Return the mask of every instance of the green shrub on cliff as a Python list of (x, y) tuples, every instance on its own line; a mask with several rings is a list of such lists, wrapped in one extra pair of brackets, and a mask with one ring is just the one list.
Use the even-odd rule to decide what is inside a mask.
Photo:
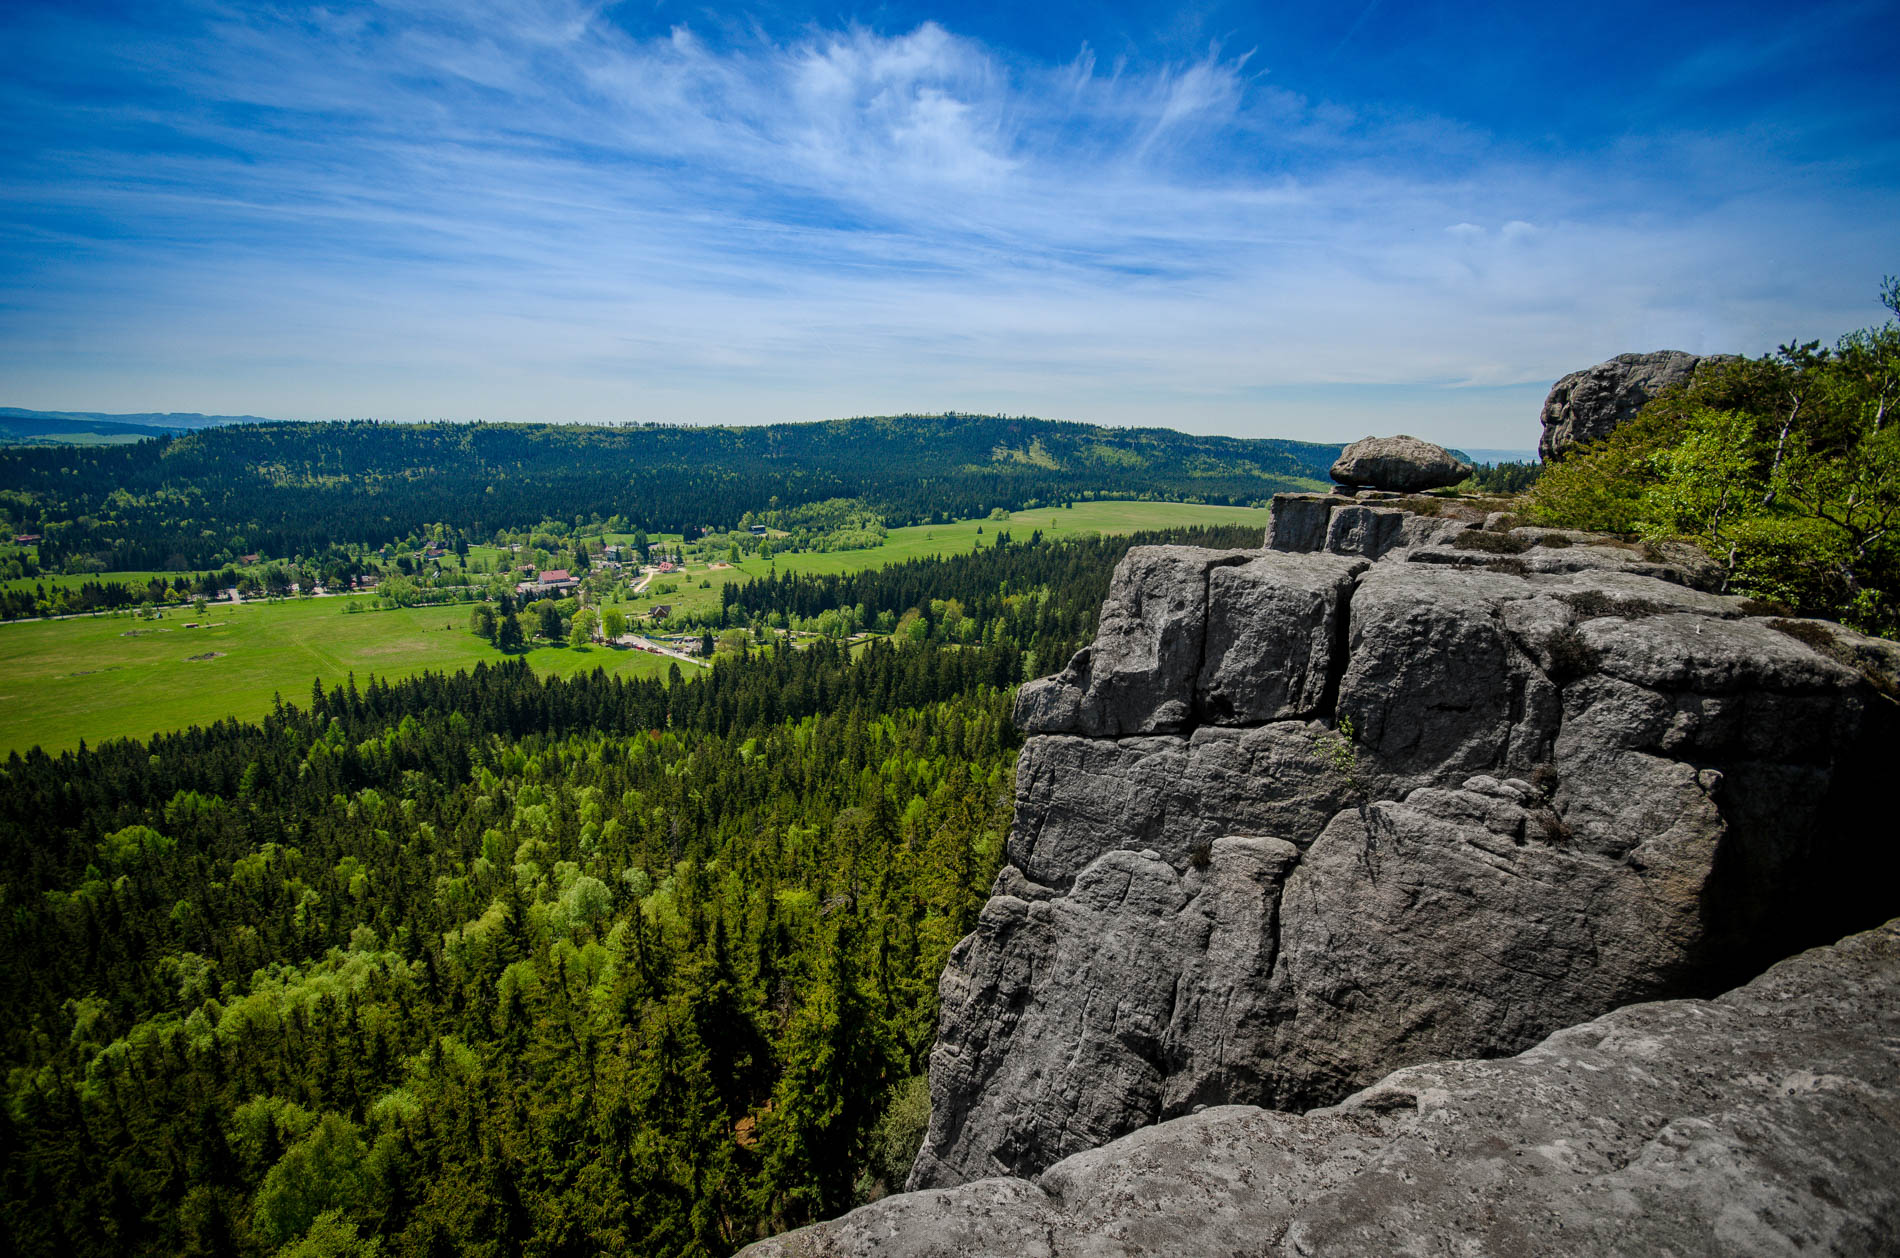
[[(1774, 354), (1700, 373), (1689, 385), (1663, 393), (1607, 438), (1548, 466), (1531, 492), (1535, 514), (1546, 524), (1697, 542), (1724, 568), (1726, 589), (1783, 603), (1803, 615), (1836, 618), (1870, 633), (1900, 637), (1900, 435), (1895, 413), (1900, 404), (1900, 323), (1890, 318), (1884, 325), (1850, 333), (1828, 349), (1816, 343), (1784, 346)], [(1883, 282), (1881, 304), (1900, 317), (1900, 278)]]

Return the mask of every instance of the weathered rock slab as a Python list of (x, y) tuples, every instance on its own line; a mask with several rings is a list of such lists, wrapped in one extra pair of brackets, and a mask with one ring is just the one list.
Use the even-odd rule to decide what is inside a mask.
[(1353, 800), (1353, 786), (1316, 745), (1328, 736), (1321, 724), (1289, 721), (1243, 730), (1204, 725), (1192, 735), (1113, 740), (1050, 736), (1031, 738), (1019, 758), (1016, 786), (1016, 823), (1008, 840), (1007, 859), (1033, 881), (1065, 888), (1080, 870), (1108, 850), (1154, 848), (1170, 863), (1183, 870), (1213, 840), (1235, 834), (1315, 836), (1333, 814)]
[(1900, 968), (1900, 921), (1793, 958), (1719, 999), (1636, 1004), (1557, 1033), (1512, 1059), (1424, 1064), (1396, 1072), (1333, 1108), (1297, 1116), (1242, 1106), (1215, 1108), (1160, 1124), (1058, 1163), (1033, 1179), (992, 1177), (947, 1190), (901, 1194), (745, 1251), (789, 1258), (976, 1258), (981, 1255), (1356, 1255), (1895, 1254), (1900, 1230)]
[(1018, 726), (1028, 732), (1115, 737), (1178, 731), (1193, 720), (1193, 687), (1202, 665), (1210, 571), (1256, 559), (1257, 551), (1216, 552), (1182, 545), (1133, 548), (1117, 567), (1101, 612), (1096, 640), (1073, 658), (1063, 673), (1025, 684), (1019, 692), (1015, 713)]
[[(916, 1182), (962, 1180), (997, 1171), (1026, 1173), (1049, 1163), (1048, 1150), (1077, 1153), (1191, 1106), (1204, 1091), (1222, 1095), (1232, 1086), (1225, 1074), (1257, 1070), (1278, 1005), (1250, 981), (1274, 967), (1281, 886), (1299, 860), (1298, 848), (1277, 838), (1226, 837), (1210, 844), (1201, 860), (1179, 873), (1155, 851), (1108, 851), (1081, 871), (1065, 895), (1006, 870), (971, 936), (954, 949), (941, 985), (942, 999), (957, 1012), (945, 1019), (932, 1059), (933, 1084), (948, 1103), (933, 1106), (930, 1143), (919, 1155)], [(1066, 1046), (1060, 1062), (1019, 1048), (1036, 1042)], [(945, 1163), (937, 1149), (960, 1160)]]
[(1343, 663), (1345, 606), (1351, 596), (1355, 578), (1368, 566), (1366, 562), (1332, 555), (1296, 555), (1266, 552), (1244, 564), (1214, 569), (1208, 575), (1202, 666), (1196, 680), (1195, 707), (1198, 720), (1227, 726), (1314, 717), (1321, 709)]
[(1112, 738), (1173, 732), (1210, 720), (1238, 725), (1298, 717), (1318, 709), (1342, 644), (1340, 621), (1356, 575), (1367, 567), (1364, 560), (1325, 554), (1205, 551), (1186, 547), (1146, 547), (1133, 549), (1115, 571), (1095, 642), (1077, 654), (1063, 673), (1026, 684), (1018, 694), (1016, 722), (1026, 732)]

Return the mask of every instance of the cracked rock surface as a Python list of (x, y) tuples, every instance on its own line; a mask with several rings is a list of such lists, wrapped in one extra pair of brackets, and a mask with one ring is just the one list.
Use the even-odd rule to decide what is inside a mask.
[[(1027, 1175), (1197, 1108), (1240, 1104), (1295, 1111), (1330, 1104), (1400, 1067), (1435, 1059), (1500, 1057), (1630, 1002), (1715, 993), (1797, 950), (1899, 911), (1881, 813), (1890, 790), (1882, 770), (1900, 709), (1872, 681), (1893, 653), (1838, 627), (1793, 637), (1737, 600), (1704, 591), (1694, 562), (1590, 537), (1524, 528), (1471, 548), (1456, 541), (1479, 524), (1332, 497), (1288, 496), (1264, 550), (1134, 549), (1115, 574), (1095, 641), (1060, 674), (1022, 687), (1015, 823), (992, 898), (944, 972), (929, 1133), (911, 1176), (913, 1189)], [(1379, 519), (1336, 528), (1353, 511)]]
[(1900, 936), (1900, 921), (1791, 958), (1721, 998), (1635, 1004), (1554, 1034), (1515, 1058), (1431, 1063), (1400, 1070), (1333, 1107), (1296, 1115), (1243, 1106), (1217, 1107), (1162, 1123), (1060, 1161), (1033, 1178), (985, 1178), (954, 1188), (905, 1193), (753, 1247), (754, 1258), (969, 1258), (1001, 1254), (1078, 1258), (1114, 1255), (1359, 1255), (1894, 1254), (1900, 1230)]

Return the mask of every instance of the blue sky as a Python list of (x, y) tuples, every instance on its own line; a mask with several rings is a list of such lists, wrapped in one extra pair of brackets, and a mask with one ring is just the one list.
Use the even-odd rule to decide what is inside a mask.
[(954, 409), (1324, 440), (1401, 430), (1468, 447), (1532, 446), (1537, 406), (1554, 377), (1621, 351), (1661, 348), (1755, 353), (1877, 322), (1880, 276), (1900, 270), (1900, 5), (1532, 5), (1349, 3), (1336, 6), (997, 4), (747, 8), (663, 3), (103, 4), (7, 2), (0, 18), (11, 73), (0, 84), (0, 403), (55, 409), (256, 413), (276, 416), (753, 422)]

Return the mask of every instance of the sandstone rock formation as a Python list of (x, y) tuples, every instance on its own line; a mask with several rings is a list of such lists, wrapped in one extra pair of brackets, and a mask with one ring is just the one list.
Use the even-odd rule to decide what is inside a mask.
[(1241, 1103), (1293, 1110), (1325, 1105), (1411, 1062), (1516, 1053), (1554, 1031), (1634, 1001), (1713, 992), (1789, 952), (1894, 911), (1887, 843), (1866, 823), (1889, 788), (1878, 770), (1899, 709), (1866, 676), (1885, 656), (1859, 635), (1755, 617), (1744, 600), (1708, 593), (1697, 557), (1549, 530), (1508, 530), (1447, 505), (1431, 516), (1329, 495), (1281, 499), (1267, 550), (1136, 549), (1117, 571), (1095, 641), (1062, 674), (1023, 686), (1016, 717), (1027, 733), (1005, 868), (973, 934), (958, 945), (942, 979), (943, 1016), (931, 1066), (932, 1119), (912, 1187), (1037, 1174), (1058, 1161), (1197, 1107)]
[(1680, 351), (1624, 354), (1559, 379), (1548, 394), (1541, 413), (1540, 456), (1546, 460), (1558, 460), (1573, 446), (1601, 440), (1664, 389), (1690, 380), (1702, 364), (1734, 361), (1733, 355), (1699, 356)]
[(1722, 998), (1634, 1005), (1560, 1032), (1513, 1059), (1426, 1064), (1398, 1071), (1333, 1108), (1298, 1115), (1227, 1106), (1175, 1119), (1062, 1161), (1034, 1178), (985, 1178), (953, 1189), (902, 1194), (747, 1250), (757, 1258), (974, 1258), (980, 1254), (1086, 1258), (1121, 1255), (1616, 1254), (1894, 1254), (1900, 1228), (1900, 954), (1900, 921), (1789, 960)]
[(1442, 447), (1407, 435), (1389, 437), (1367, 437), (1346, 447), (1330, 469), (1331, 479), (1343, 485), (1401, 492), (1419, 492), (1455, 484), (1469, 476), (1473, 469)]

